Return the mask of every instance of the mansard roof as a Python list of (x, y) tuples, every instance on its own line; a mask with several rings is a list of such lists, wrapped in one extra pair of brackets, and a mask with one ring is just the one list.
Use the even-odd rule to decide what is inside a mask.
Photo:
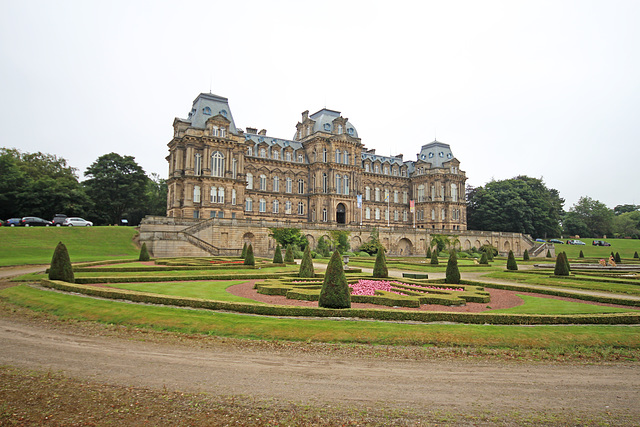
[[(333, 133), (333, 121), (337, 118), (341, 117), (341, 112), (324, 108), (309, 116), (313, 120), (315, 121), (313, 132), (321, 131), (322, 132), (329, 132)], [(358, 133), (355, 127), (347, 119), (345, 127), (343, 131), (346, 134), (353, 137), (358, 138)]]
[(419, 161), (431, 163), (432, 167), (438, 168), (443, 167), (443, 163), (451, 161), (454, 157), (449, 144), (448, 144), (435, 140), (433, 142), (423, 145), (417, 156)]
[(193, 102), (192, 110), (188, 114), (188, 119), (182, 119), (180, 120), (191, 124), (192, 127), (196, 128), (205, 129), (206, 120), (219, 114), (221, 115), (230, 121), (229, 130), (230, 133), (236, 134), (237, 132), (234, 120), (228, 103), (228, 99), (211, 93), (201, 93)]

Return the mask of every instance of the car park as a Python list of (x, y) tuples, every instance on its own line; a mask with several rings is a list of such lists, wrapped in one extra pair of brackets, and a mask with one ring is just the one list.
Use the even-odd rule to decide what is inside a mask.
[(93, 223), (82, 218), (76, 217), (69, 217), (64, 220), (64, 221), (63, 225), (71, 227), (76, 226), (93, 226)]
[(59, 227), (62, 226), (67, 216), (63, 214), (55, 214), (53, 219), (52, 220), (52, 224)]
[(585, 245), (585, 243), (580, 240), (569, 240), (567, 243), (571, 245)]
[(564, 244), (564, 242), (558, 239), (550, 239), (549, 242), (551, 243), (560, 244)]
[(10, 218), (5, 221), (3, 225), (6, 226), (12, 226), (10, 227), (20, 226), (21, 218)]
[(605, 241), (601, 240), (593, 240), (592, 243), (593, 246), (611, 246), (611, 244)]
[(41, 218), (37, 217), (23, 217), (20, 222), (20, 225), (27, 227), (36, 226), (47, 226), (47, 227), (52, 225), (51, 221), (45, 220)]

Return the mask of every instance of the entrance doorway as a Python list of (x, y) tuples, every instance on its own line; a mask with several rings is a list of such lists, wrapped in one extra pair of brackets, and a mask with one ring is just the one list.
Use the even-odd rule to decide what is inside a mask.
[(340, 203), (337, 205), (336, 212), (336, 222), (339, 224), (345, 224), (346, 222), (346, 209), (344, 205), (345, 204)]

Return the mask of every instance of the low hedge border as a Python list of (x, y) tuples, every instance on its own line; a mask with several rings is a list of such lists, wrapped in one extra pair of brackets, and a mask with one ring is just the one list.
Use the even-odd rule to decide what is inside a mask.
[(216, 275), (182, 276), (139, 276), (135, 277), (131, 276), (115, 277), (76, 277), (75, 282), (79, 284), (114, 283), (159, 282), (181, 281), (226, 280), (241, 280), (264, 279), (284, 277), (296, 275), (298, 273), (255, 273), (253, 274)]
[(205, 271), (234, 269), (243, 270), (253, 270), (272, 267), (286, 267), (286, 264), (278, 264), (268, 263), (266, 264), (259, 264), (255, 266), (237, 264), (202, 266), (195, 265), (193, 266), (171, 266), (161, 267), (157, 266), (143, 267), (122, 267), (118, 268), (100, 267), (74, 267), (73, 272), (141, 272), (164, 271), (180, 271), (201, 270)]
[(280, 316), (367, 319), (386, 321), (432, 322), (446, 322), (478, 324), (523, 325), (594, 324), (640, 324), (640, 313), (629, 313), (586, 315), (536, 315), (514, 314), (433, 312), (374, 309), (333, 309), (310, 307), (263, 305), (235, 302), (227, 302), (189, 298), (181, 298), (162, 295), (73, 284), (59, 281), (41, 280), (42, 286), (68, 292), (72, 292), (112, 299), (116, 299), (142, 303), (166, 305), (218, 311), (227, 311), (257, 315)]

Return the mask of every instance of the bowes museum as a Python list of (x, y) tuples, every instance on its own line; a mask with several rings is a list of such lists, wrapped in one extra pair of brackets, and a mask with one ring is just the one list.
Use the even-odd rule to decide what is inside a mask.
[(359, 138), (356, 126), (338, 111), (322, 109), (312, 114), (305, 110), (296, 124), (292, 123), (292, 139), (269, 135), (265, 129), (237, 127), (227, 98), (202, 92), (195, 100), (187, 116), (173, 121), (173, 137), (169, 143), (167, 218), (149, 217), (142, 223), (141, 236), (155, 256), (236, 254), (245, 242), (251, 242), (259, 255), (268, 256), (275, 249), (275, 242), (269, 235), (269, 227), (300, 227), (314, 249), (319, 237), (338, 227), (350, 232), (351, 247), (354, 251), (368, 238), (373, 227), (378, 228), (381, 242), (391, 255), (420, 255), (425, 253), (432, 233), (457, 235), (464, 250), (490, 243), (502, 251), (514, 250), (516, 254), (531, 246), (528, 237), (515, 233), (468, 232), (466, 227), (465, 174), (448, 144), (437, 141), (422, 144), (414, 158), (378, 155)]

